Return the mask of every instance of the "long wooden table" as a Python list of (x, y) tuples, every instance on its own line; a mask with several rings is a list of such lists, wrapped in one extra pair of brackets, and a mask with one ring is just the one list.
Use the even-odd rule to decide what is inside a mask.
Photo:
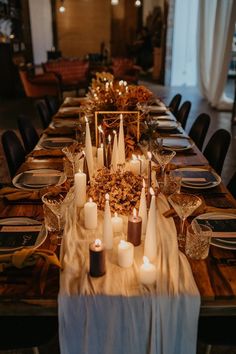
[[(59, 288), (59, 270), (52, 266), (48, 270), (45, 287), (42, 294), (40, 290), (40, 277), (43, 261), (39, 260), (35, 266), (21, 269), (11, 268), (6, 270), (0, 274), (0, 315), (9, 316), (26, 315), (43, 316), (57, 316), (57, 296)], [(236, 315), (236, 262), (225, 264), (219, 260), (236, 259), (236, 251), (219, 248), (211, 245), (209, 257), (205, 260), (199, 261), (189, 260), (193, 274), (201, 295), (201, 315)], [(21, 204), (17, 202), (13, 204), (1, 199), (0, 204), (0, 218), (22, 216), (34, 218), (38, 220), (43, 220), (43, 215), (42, 204), (32, 202), (32, 204)], [(227, 190), (222, 182), (220, 185), (210, 190), (197, 190), (196, 192), (204, 197), (207, 204), (218, 206), (236, 208), (236, 202)], [(195, 145), (191, 151), (183, 151), (175, 156), (172, 162), (178, 166), (206, 166), (209, 164)], [(63, 170), (62, 158), (33, 159), (29, 157), (20, 169), (20, 172), (31, 169), (52, 168)], [(49, 235), (41, 248), (53, 249), (58, 255), (59, 251), (59, 247), (52, 244)], [(191, 194), (195, 191), (190, 190)], [(44, 134), (42, 139), (47, 135)]]

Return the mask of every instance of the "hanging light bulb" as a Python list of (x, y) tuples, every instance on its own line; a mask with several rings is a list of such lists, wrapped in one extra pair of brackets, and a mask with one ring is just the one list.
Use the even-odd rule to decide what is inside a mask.
[(140, 0), (135, 0), (135, 5), (136, 7), (140, 7), (142, 5)]
[(111, 0), (111, 5), (114, 5), (112, 6), (117, 5), (119, 4), (119, 0)]
[(62, 13), (63, 13), (67, 10), (66, 9), (64, 5), (64, 0), (61, 0), (61, 4), (59, 8), (59, 12)]

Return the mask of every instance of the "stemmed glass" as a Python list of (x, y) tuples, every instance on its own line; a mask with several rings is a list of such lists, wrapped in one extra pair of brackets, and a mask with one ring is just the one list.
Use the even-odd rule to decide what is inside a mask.
[(159, 164), (160, 164), (161, 168), (161, 177), (163, 180), (164, 176), (165, 169), (168, 164), (173, 158), (176, 154), (176, 152), (172, 150), (166, 149), (162, 147), (159, 147), (152, 152), (154, 157), (155, 157)]
[(202, 199), (197, 196), (190, 194), (183, 193), (179, 192), (181, 193), (176, 193), (169, 196), (168, 199), (169, 202), (174, 209), (181, 220), (181, 226), (180, 231), (178, 235), (178, 239), (180, 242), (185, 240), (184, 229), (184, 225), (187, 218), (189, 216), (202, 204)]

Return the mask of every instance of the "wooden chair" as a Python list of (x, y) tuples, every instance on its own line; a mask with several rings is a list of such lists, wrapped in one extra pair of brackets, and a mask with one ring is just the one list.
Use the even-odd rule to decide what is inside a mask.
[(8, 166), (11, 178), (13, 178), (19, 168), (25, 160), (26, 153), (18, 137), (17, 136), (14, 131), (12, 131), (8, 130), (3, 133), (2, 138), (2, 142), (3, 148)]
[(51, 115), (52, 116), (57, 113), (58, 110), (60, 106), (60, 101), (57, 97), (53, 96), (47, 96), (49, 95), (45, 96), (45, 98), (44, 98), (47, 105), (49, 111)]
[(210, 123), (210, 117), (208, 114), (204, 113), (201, 113), (196, 119), (191, 128), (189, 132), (189, 136), (192, 138), (199, 150), (203, 150), (202, 149), (204, 142)]
[(49, 109), (45, 101), (46, 100), (37, 100), (35, 104), (40, 118), (42, 123), (43, 129), (46, 129), (50, 123), (52, 119), (52, 115), (50, 114)]
[(176, 115), (176, 119), (180, 122), (183, 128), (184, 129), (186, 125), (188, 117), (191, 107), (191, 102), (189, 101), (185, 101), (181, 106), (178, 111)]
[(203, 154), (209, 162), (210, 164), (219, 175), (221, 174), (225, 158), (230, 144), (231, 138), (231, 136), (229, 132), (223, 129), (218, 129), (212, 136), (208, 142), (204, 150)]
[(176, 94), (171, 100), (168, 106), (171, 111), (174, 115), (178, 115), (177, 114), (179, 107), (182, 97), (182, 95), (180, 94)]
[(39, 139), (39, 136), (36, 130), (32, 124), (30, 120), (30, 119), (23, 115), (19, 115), (18, 119), (17, 120), (18, 126), (24, 145), (25, 150), (27, 154), (31, 152), (33, 150)]
[(110, 69), (116, 80), (124, 80), (131, 84), (137, 84), (139, 77), (139, 73), (142, 69), (134, 63), (133, 59), (129, 58), (117, 57), (116, 58), (112, 58), (112, 61)]

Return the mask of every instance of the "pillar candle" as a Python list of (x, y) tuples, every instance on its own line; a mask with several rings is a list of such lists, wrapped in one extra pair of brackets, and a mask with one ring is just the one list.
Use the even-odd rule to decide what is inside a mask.
[(108, 140), (107, 155), (107, 168), (110, 168), (111, 162), (112, 153), (111, 148), (111, 135), (108, 135)]
[(84, 204), (84, 225), (86, 229), (88, 229), (93, 230), (97, 228), (97, 204), (91, 200), (93, 199), (91, 197), (88, 202)]
[(105, 258), (105, 250), (103, 245), (100, 239), (96, 239), (93, 243), (91, 243), (89, 247), (90, 261), (90, 269), (89, 271), (91, 276), (95, 277), (99, 277), (104, 275), (106, 271)]
[(86, 117), (86, 128), (85, 145), (85, 152), (87, 160), (88, 167), (90, 178), (91, 179), (93, 175), (94, 171), (93, 158), (93, 154), (91, 138), (90, 131), (89, 123), (88, 122)]
[(112, 222), (113, 230), (114, 233), (122, 233), (123, 231), (123, 219), (121, 217), (120, 218), (116, 212), (112, 218)]
[(151, 152), (147, 152), (148, 161), (147, 174), (147, 205), (148, 209), (150, 207), (151, 197), (150, 193), (151, 183), (151, 178), (152, 164), (151, 160), (152, 158), (152, 154)]
[(121, 113), (120, 118), (119, 134), (118, 143), (118, 163), (122, 165), (125, 164), (125, 146), (124, 137), (123, 120), (123, 116)]
[(144, 245), (144, 255), (149, 258), (150, 261), (152, 261), (156, 258), (157, 254), (157, 244), (156, 223), (156, 200), (154, 192), (152, 188), (150, 190), (150, 194), (152, 195), (150, 209), (148, 215), (147, 225), (146, 234)]
[(137, 159), (136, 154), (135, 156), (133, 153), (132, 158), (130, 161), (130, 171), (135, 175), (139, 175), (140, 173), (140, 161)]
[(134, 254), (134, 247), (132, 243), (121, 240), (118, 246), (118, 265), (121, 267), (126, 268), (132, 266), (133, 262)]
[(142, 219), (142, 234), (143, 236), (146, 232), (147, 220), (147, 205), (146, 201), (145, 184), (145, 180), (143, 180), (143, 186), (141, 194), (139, 209), (139, 213), (138, 214)]
[(97, 150), (97, 168), (100, 169), (104, 167), (104, 157), (103, 144), (101, 144), (99, 148)]
[(117, 139), (117, 135), (116, 131), (113, 131), (114, 137), (113, 143), (112, 156), (111, 163), (113, 171), (115, 172), (117, 171), (118, 157), (118, 150)]
[(103, 230), (103, 238), (104, 244), (106, 249), (112, 249), (113, 245), (113, 232), (111, 216), (109, 201), (109, 196), (107, 193), (105, 197), (106, 198), (104, 215)]
[(79, 172), (75, 174), (75, 197), (76, 205), (79, 207), (83, 207), (86, 202), (86, 174), (80, 171)]
[(128, 240), (130, 242), (135, 246), (136, 246), (140, 245), (141, 241), (142, 222), (142, 221), (141, 217), (137, 215), (137, 212), (135, 208), (133, 210), (133, 215), (129, 216), (128, 221), (127, 241)]
[(156, 269), (155, 265), (151, 264), (149, 261), (148, 257), (143, 256), (143, 263), (140, 268), (140, 280), (142, 284), (150, 285), (156, 282)]

